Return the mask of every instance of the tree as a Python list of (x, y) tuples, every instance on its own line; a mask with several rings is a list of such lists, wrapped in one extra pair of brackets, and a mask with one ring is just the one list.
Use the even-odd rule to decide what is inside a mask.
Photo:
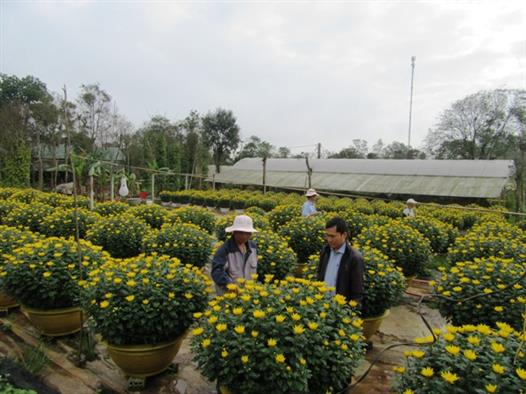
[(239, 128), (236, 123), (236, 119), (231, 111), (219, 108), (213, 113), (209, 113), (202, 119), (203, 133), (203, 137), (205, 144), (213, 151), (213, 158), (217, 173), (220, 173), (220, 165), (225, 163), (230, 154), (237, 149), (240, 141), (239, 132)]
[(100, 88), (99, 84), (82, 85), (80, 94), (77, 100), (79, 129), (82, 132), (86, 133), (92, 142), (92, 150), (95, 150), (96, 145), (103, 146), (109, 142), (109, 135), (112, 128), (111, 97), (107, 92)]
[(0, 122), (2, 126), (0, 130), (0, 145), (3, 149), (3, 153), (0, 159), (0, 178), (4, 184), (12, 186), (29, 186), (30, 177), (31, 151), (36, 151), (39, 159), (39, 179), (42, 180), (41, 135), (54, 121), (57, 113), (53, 107), (52, 97), (49, 93), (45, 84), (35, 77), (29, 76), (21, 78), (0, 73)]
[(367, 154), (367, 158), (370, 159), (378, 159), (382, 157), (383, 155), (384, 144), (382, 140), (383, 139), (379, 139), (372, 147), (371, 151)]
[(278, 150), (278, 157), (281, 158), (288, 158), (291, 154), (291, 152), (289, 148), (287, 147), (279, 147)]
[(367, 156), (368, 152), (368, 143), (366, 140), (360, 139), (353, 139), (353, 143), (354, 147), (360, 156), (362, 156), (362, 158), (365, 158)]
[[(142, 166), (153, 169), (168, 168), (177, 173), (181, 173), (183, 152), (182, 141), (182, 136), (178, 129), (178, 126), (165, 117), (157, 115), (152, 117), (150, 121), (139, 131), (140, 137), (139, 142), (142, 146), (143, 151)], [(162, 190), (167, 184), (171, 183), (177, 188), (179, 184), (178, 178), (171, 176), (164, 176), (159, 179), (158, 185)]]
[(507, 90), (499, 89), (491, 91), (483, 91), (473, 94), (455, 102), (447, 109), (441, 113), (436, 127), (428, 133), (426, 140), (426, 148), (431, 154), (440, 159), (484, 159), (509, 158), (516, 146), (520, 128), (519, 118), (513, 114), (520, 113), (520, 108), (524, 106), (524, 98), (526, 91), (522, 90)]
[(255, 157), (266, 158), (274, 156), (275, 149), (273, 145), (266, 141), (261, 140), (259, 137), (252, 135), (249, 140), (243, 147), (241, 151), (237, 156), (236, 161), (245, 158), (257, 158)]
[(333, 158), (337, 158), (342, 159), (340, 158), (351, 159), (363, 159), (364, 157), (355, 147), (351, 146), (348, 147), (343, 149), (339, 152), (337, 153), (329, 154), (328, 158), (333, 159)]
[(367, 156), (368, 149), (367, 145), (368, 145), (367, 141), (362, 139), (353, 139), (353, 145), (343, 149), (337, 153), (329, 153), (328, 158), (335, 158), (356, 159), (363, 159)]
[(183, 138), (183, 147), (182, 170), (184, 173), (193, 175), (196, 174), (202, 175), (207, 173), (208, 158), (206, 154), (208, 149), (203, 145), (203, 140), (201, 124), (201, 117), (197, 111), (191, 111), (189, 115), (184, 120), (179, 123), (179, 129), (181, 130)]
[(383, 158), (388, 159), (425, 159), (425, 153), (417, 149), (412, 148), (408, 146), (403, 143), (397, 141), (393, 141), (392, 143), (383, 148)]

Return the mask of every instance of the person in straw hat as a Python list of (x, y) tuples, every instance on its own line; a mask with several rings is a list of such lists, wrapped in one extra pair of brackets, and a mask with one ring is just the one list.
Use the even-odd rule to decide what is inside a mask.
[(251, 279), (252, 275), (257, 273), (257, 256), (255, 244), (250, 239), (253, 233), (258, 232), (253, 226), (253, 220), (248, 215), (240, 215), (235, 217), (233, 225), (224, 229), (228, 233), (232, 233), (232, 235), (216, 252), (212, 261), (212, 270), (211, 275), (215, 285), (217, 294), (222, 295), (229, 289), (235, 291), (237, 284), (237, 279), (241, 278), (246, 279)]
[(302, 216), (307, 217), (318, 214), (318, 211), (316, 210), (315, 203), (316, 197), (319, 196), (315, 189), (311, 188), (306, 191), (305, 198), (306, 196), (307, 200), (303, 205), (301, 212)]
[(417, 203), (418, 202), (411, 198), (407, 200), (406, 205), (407, 205), (405, 209), (403, 211), (404, 216), (407, 217), (414, 217), (416, 214), (415, 208), (416, 208)]

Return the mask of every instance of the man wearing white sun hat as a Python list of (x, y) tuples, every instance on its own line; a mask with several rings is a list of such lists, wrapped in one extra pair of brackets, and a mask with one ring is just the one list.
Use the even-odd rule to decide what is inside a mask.
[(302, 216), (307, 217), (318, 214), (318, 213), (315, 206), (315, 201), (317, 196), (319, 196), (315, 189), (311, 188), (306, 191), (305, 198), (306, 196), (307, 200), (303, 205), (301, 212)]
[(244, 215), (240, 215), (235, 217), (233, 225), (224, 229), (228, 233), (232, 233), (232, 235), (216, 252), (212, 261), (212, 270), (211, 275), (216, 287), (216, 291), (218, 295), (224, 294), (229, 284), (237, 285), (237, 279), (241, 278), (246, 279), (251, 279), (252, 275), (257, 273), (257, 256), (255, 244), (250, 239), (253, 233), (258, 231), (254, 229), (252, 219), (248, 216)]
[(407, 207), (403, 210), (403, 213), (405, 217), (414, 217), (416, 213), (415, 210), (417, 203), (418, 202), (411, 198), (409, 199), (408, 199), (406, 203)]

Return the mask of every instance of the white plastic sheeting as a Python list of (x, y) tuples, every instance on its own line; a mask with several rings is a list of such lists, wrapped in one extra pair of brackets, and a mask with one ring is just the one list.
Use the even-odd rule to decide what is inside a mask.
[[(312, 169), (311, 183), (312, 187), (322, 190), (340, 191), (373, 194), (397, 194), (481, 198), (500, 198), (503, 189), (509, 182), (509, 178), (513, 172), (513, 162), (505, 160), (478, 161), (460, 160), (372, 160), (350, 159), (315, 159), (308, 162)], [(301, 188), (308, 188), (308, 177), (305, 159), (267, 159), (266, 180), (267, 186)], [(224, 167), (220, 173), (214, 175), (215, 182), (222, 183), (262, 185), (262, 159), (243, 159), (231, 167)]]

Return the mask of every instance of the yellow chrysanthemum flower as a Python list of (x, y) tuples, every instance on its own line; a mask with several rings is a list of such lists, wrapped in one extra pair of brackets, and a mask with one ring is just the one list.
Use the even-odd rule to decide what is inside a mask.
[(192, 330), (192, 335), (197, 336), (201, 335), (204, 331), (205, 330), (201, 327), (199, 327)]
[(277, 354), (275, 357), (275, 361), (278, 363), (284, 363), (286, 358), (285, 357), (283, 354)]
[(485, 387), (486, 391), (489, 393), (495, 393), (498, 387), (495, 385), (491, 384), (487, 384)]
[(105, 300), (100, 303), (100, 308), (103, 309), (107, 308), (109, 305), (109, 301)]
[(503, 374), (505, 370), (505, 369), (502, 365), (498, 364), (494, 364), (492, 365), (492, 369), (495, 373), (499, 374)]
[(501, 344), (496, 342), (492, 342), (491, 345), (492, 350), (496, 353), (503, 353), (505, 351), (505, 347)]
[(279, 315), (275, 316), (275, 321), (278, 323), (282, 323), (286, 318), (286, 317), (282, 315)]
[(299, 335), (303, 334), (305, 330), (303, 326), (299, 325), (295, 325), (293, 328), (293, 332), (295, 335)]
[(395, 366), (394, 368), (393, 366), (393, 371), (394, 371), (401, 374), (405, 373), (406, 370), (405, 367), (401, 366)]
[(450, 371), (444, 371), (440, 374), (443, 380), (451, 384), (453, 384), (460, 378), (455, 373), (451, 373)]
[(434, 371), (433, 368), (427, 367), (423, 368), (422, 367), (420, 374), (421, 372), (421, 375), (428, 378), (433, 376), (434, 375)]
[(464, 356), (470, 361), (474, 361), (477, 357), (476, 353), (472, 350), (469, 349), (464, 351)]
[(445, 347), (446, 351), (451, 354), (455, 356), (459, 354), (460, 350), (460, 347), (451, 345), (449, 345)]

